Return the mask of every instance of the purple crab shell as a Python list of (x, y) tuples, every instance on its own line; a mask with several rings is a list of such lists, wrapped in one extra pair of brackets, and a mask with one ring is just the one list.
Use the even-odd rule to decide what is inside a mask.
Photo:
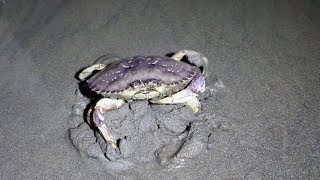
[(154, 88), (156, 86), (173, 87), (171, 86), (179, 85), (179, 87), (185, 87), (192, 79), (196, 74), (200, 73), (199, 69), (194, 66), (181, 61), (177, 61), (173, 59), (168, 57), (156, 56), (134, 56), (136, 57), (122, 59), (122, 60), (108, 65), (102, 70), (93, 76), (87, 81), (90, 88), (100, 94), (114, 93), (118, 93), (126, 90), (130, 88), (132, 89), (144, 87), (150, 88)]

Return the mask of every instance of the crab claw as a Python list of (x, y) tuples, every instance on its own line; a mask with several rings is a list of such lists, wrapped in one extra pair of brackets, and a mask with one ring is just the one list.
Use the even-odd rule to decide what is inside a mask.
[(178, 104), (185, 103), (191, 108), (195, 115), (198, 112), (201, 107), (201, 105), (197, 97), (199, 95), (191, 91), (193, 90), (187, 88), (187, 89), (182, 90), (172, 95), (162, 99), (156, 100), (152, 100), (149, 102), (156, 104)]
[(201, 108), (201, 104), (200, 101), (196, 98), (193, 98), (193, 99), (189, 101), (186, 103), (192, 110), (195, 115)]
[(113, 148), (117, 148), (116, 142), (113, 138), (111, 133), (108, 129), (104, 122), (105, 119), (103, 115), (106, 111), (109, 111), (120, 108), (125, 102), (123, 100), (117, 99), (103, 98), (97, 102), (94, 108), (93, 115), (93, 122), (94, 124), (98, 129), (105, 140), (111, 144)]
[(111, 144), (113, 148), (117, 148), (116, 142), (113, 138), (111, 133), (109, 132), (107, 127), (104, 123), (105, 118), (104, 120), (103, 114), (99, 109), (95, 109), (93, 112), (93, 121), (95, 125), (98, 129), (106, 141), (111, 143)]
[(199, 93), (203, 93), (205, 90), (205, 80), (204, 76), (200, 75), (197, 75), (190, 83), (188, 87), (192, 92), (199, 94)]

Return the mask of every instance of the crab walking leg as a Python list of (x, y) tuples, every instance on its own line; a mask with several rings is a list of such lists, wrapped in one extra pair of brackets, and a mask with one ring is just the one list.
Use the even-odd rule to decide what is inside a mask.
[(112, 147), (115, 148), (117, 147), (116, 142), (113, 138), (111, 133), (108, 129), (104, 122), (105, 118), (104, 119), (103, 114), (107, 111), (109, 111), (120, 108), (125, 102), (124, 100), (118, 99), (103, 98), (97, 102), (94, 108), (93, 115), (93, 121), (95, 125), (99, 130), (102, 135), (107, 142), (111, 143)]
[(201, 105), (198, 99), (197, 98), (198, 95), (190, 90), (191, 89), (185, 89), (168, 97), (158, 100), (151, 100), (151, 103), (160, 104), (177, 104), (186, 103), (192, 109), (194, 113), (197, 113), (201, 107)]
[(198, 52), (191, 50), (181, 50), (177, 52), (171, 57), (171, 58), (175, 60), (179, 61), (185, 56), (189, 57), (188, 58), (189, 62), (197, 66), (198, 67), (202, 67), (202, 74), (206, 76), (207, 76), (208, 59), (205, 56)]
[(84, 80), (91, 75), (93, 71), (98, 70), (100, 71), (101, 70), (105, 68), (107, 66), (104, 64), (95, 64), (86, 68), (80, 73), (78, 77), (79, 77), (79, 79), (83, 81)]
[(175, 60), (179, 61), (186, 55), (183, 51), (179, 51), (175, 53), (171, 58)]

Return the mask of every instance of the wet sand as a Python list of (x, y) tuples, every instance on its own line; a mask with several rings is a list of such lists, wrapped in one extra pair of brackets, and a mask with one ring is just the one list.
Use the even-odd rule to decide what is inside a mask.
[[(320, 5), (319, 1), (287, 2), (254, 1), (250, 2), (208, 1), (146, 1), (132, 2), (122, 1), (26, 1), (8, 0), (0, 2), (0, 82), (1, 86), (0, 179), (53, 179), (79, 178), (88, 179), (219, 179), (234, 178), (241, 179), (276, 178), (313, 179), (320, 176), (319, 159), (320, 139), (319, 116), (320, 102), (320, 25), (319, 20)], [(205, 149), (195, 156), (191, 157), (181, 166), (164, 166), (152, 164), (130, 168), (119, 173), (93, 158), (89, 158), (77, 150), (70, 137), (69, 129), (77, 127), (84, 119), (75, 117), (73, 107), (80, 101), (76, 93), (79, 81), (75, 77), (77, 72), (105, 54), (128, 57), (140, 54), (153, 55), (163, 55), (181, 49), (192, 49), (202, 53), (208, 57), (210, 75), (206, 83), (213, 86), (219, 79), (225, 87), (215, 91), (211, 97), (203, 101), (205, 117), (211, 118), (213, 123)], [(189, 111), (182, 106), (154, 107), (139, 101), (135, 113), (164, 111), (168, 108), (174, 108), (173, 115)], [(180, 126), (175, 126), (174, 117), (169, 116), (162, 119), (175, 132), (179, 131)], [(124, 115), (131, 104), (118, 111)], [(131, 153), (130, 155), (140, 157), (142, 152)]]

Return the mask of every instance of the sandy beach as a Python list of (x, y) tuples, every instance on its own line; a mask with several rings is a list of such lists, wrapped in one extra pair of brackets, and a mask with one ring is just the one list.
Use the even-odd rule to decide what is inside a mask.
[[(171, 0), (157, 1), (148, 0), (132, 1), (119, 0), (65, 1), (34, 1), (2, 0), (0, 4), (0, 77), (1, 98), (0, 109), (0, 179), (315, 179), (320, 177), (320, 1), (215, 1), (205, 0), (195, 1)], [(144, 101), (130, 102), (120, 109), (107, 115), (119, 138), (127, 136), (126, 132), (133, 136), (124, 146), (121, 157), (98, 148), (105, 146), (99, 137), (85, 121), (84, 109), (88, 107), (90, 100), (79, 92), (79, 81), (77, 77), (79, 71), (95, 62), (101, 56), (131, 57), (137, 55), (166, 55), (182, 49), (192, 49), (205, 55), (209, 61), (209, 75), (206, 79), (206, 85), (213, 88), (209, 97), (201, 100), (203, 108), (198, 115), (193, 115), (188, 108), (182, 105), (153, 106)], [(128, 128), (116, 129), (118, 119), (122, 119), (120, 126)], [(193, 133), (184, 136), (185, 129)], [(173, 153), (174, 149), (183, 149), (178, 153)], [(167, 141), (166, 148), (158, 149)], [(85, 142), (85, 138), (91, 139)]]

